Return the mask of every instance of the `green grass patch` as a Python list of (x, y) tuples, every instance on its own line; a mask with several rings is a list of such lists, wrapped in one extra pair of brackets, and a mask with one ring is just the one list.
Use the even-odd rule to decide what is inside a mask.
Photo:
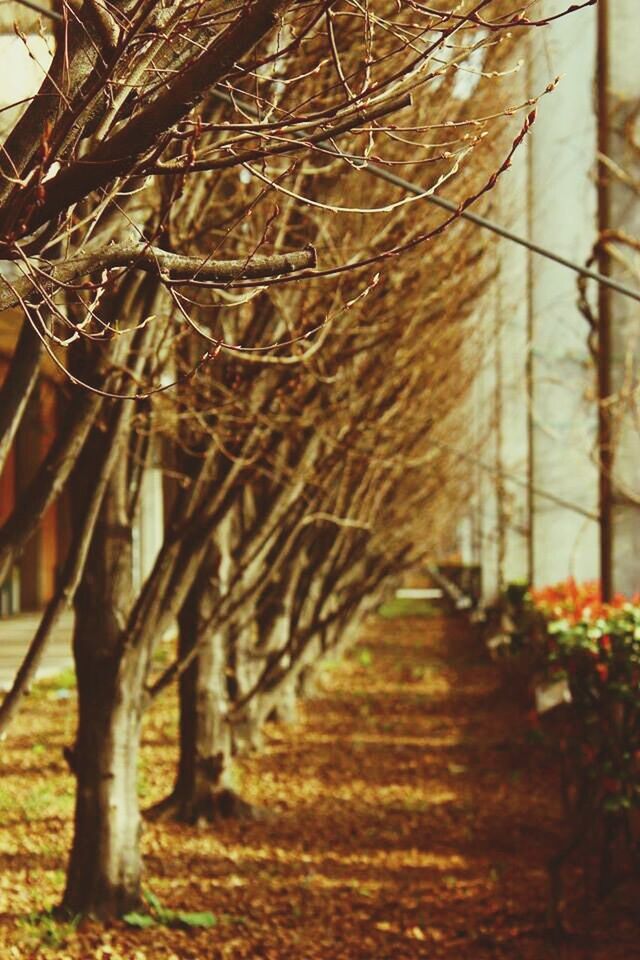
[(32, 692), (32, 696), (36, 698), (41, 697), (50, 697), (60, 691), (75, 691), (77, 686), (75, 670), (72, 666), (55, 675), (38, 680), (34, 685)]
[(80, 920), (79, 916), (66, 921), (58, 919), (50, 911), (32, 912), (18, 922), (19, 938), (23, 945), (32, 951), (38, 951), (38, 947), (46, 947), (58, 950), (65, 947), (76, 931)]
[(406, 617), (432, 617), (437, 616), (439, 612), (437, 608), (427, 600), (422, 599), (400, 598), (394, 598), (381, 605), (378, 609), (378, 615), (386, 619), (392, 619)]
[(373, 656), (370, 650), (366, 648), (360, 648), (356, 654), (358, 662), (361, 667), (366, 668), (370, 667), (373, 663)]
[(21, 819), (28, 823), (44, 819), (50, 816), (64, 817), (72, 811), (74, 803), (74, 794), (71, 789), (59, 788), (44, 783), (35, 786), (26, 794), (19, 793), (15, 789), (2, 785), (0, 789), (0, 816), (15, 819)]

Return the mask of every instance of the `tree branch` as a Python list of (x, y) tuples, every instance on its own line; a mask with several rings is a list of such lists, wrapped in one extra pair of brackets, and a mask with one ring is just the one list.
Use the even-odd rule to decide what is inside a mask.
[(203, 94), (230, 73), (237, 62), (257, 44), (276, 24), (280, 13), (290, 0), (252, 0), (227, 28), (221, 32), (206, 50), (183, 70), (151, 104), (132, 117), (126, 125), (98, 146), (91, 154), (70, 164), (45, 184), (44, 202), (35, 208), (26, 226), (27, 232), (32, 232), (94, 191), (111, 183), (115, 178), (131, 174), (145, 157), (157, 150), (159, 139), (200, 101)]
[(0, 311), (19, 305), (23, 301), (33, 302), (33, 293), (40, 288), (50, 293), (57, 287), (75, 283), (82, 277), (109, 269), (122, 267), (139, 269), (157, 275), (160, 279), (174, 282), (222, 284), (237, 280), (260, 280), (314, 267), (316, 263), (316, 253), (313, 247), (285, 254), (257, 255), (232, 260), (213, 260), (200, 257), (178, 255), (141, 242), (110, 245), (94, 253), (53, 264), (42, 266), (33, 260), (34, 273), (13, 283), (0, 276)]

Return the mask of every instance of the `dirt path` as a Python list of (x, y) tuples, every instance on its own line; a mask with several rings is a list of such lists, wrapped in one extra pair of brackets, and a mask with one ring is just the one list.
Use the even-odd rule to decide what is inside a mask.
[[(183, 909), (213, 911), (218, 921), (214, 929), (189, 932), (156, 928), (136, 932), (118, 924), (106, 932), (90, 924), (50, 956), (136, 960), (316, 960), (409, 960), (415, 958), (534, 960), (629, 960), (640, 955), (640, 929), (630, 916), (638, 894), (627, 890), (594, 912), (590, 937), (577, 937), (562, 946), (552, 946), (545, 935), (546, 879), (544, 864), (559, 832), (556, 783), (525, 746), (527, 732), (522, 709), (496, 688), (496, 673), (461, 622), (419, 619), (372, 622), (350, 658), (325, 670), (317, 697), (306, 704), (295, 727), (269, 726), (265, 753), (242, 763), (240, 788), (248, 799), (274, 811), (270, 822), (227, 822), (212, 830), (153, 824), (145, 829), (147, 885), (165, 903)], [(48, 802), (41, 812), (33, 809), (26, 839), (20, 840), (21, 820), (0, 833), (0, 855), (11, 882), (4, 881), (0, 947), (16, 944), (15, 913), (41, 906), (43, 895), (54, 903), (63, 882), (64, 853), (69, 841), (69, 777), (55, 761), (47, 766)], [(153, 714), (146, 728), (142, 775), (143, 803), (152, 802), (166, 793), (174, 770), (175, 704), (168, 703)], [(18, 791), (29, 769), (37, 777), (37, 759), (25, 760), (44, 705), (48, 711), (48, 746), (69, 737), (69, 718), (64, 706), (49, 697), (22, 719), (23, 730), (12, 740)], [(29, 957), (42, 955), (19, 948), (6, 956)], [(56, 797), (67, 798), (66, 810), (57, 810)]]

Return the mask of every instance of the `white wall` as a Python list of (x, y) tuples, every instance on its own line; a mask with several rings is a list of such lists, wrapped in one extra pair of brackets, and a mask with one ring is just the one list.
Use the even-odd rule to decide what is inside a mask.
[(53, 53), (52, 40), (36, 35), (28, 35), (23, 39), (13, 34), (0, 34), (0, 63), (2, 67), (2, 81), (0, 85), (0, 136), (4, 137), (24, 109), (24, 105), (9, 109), (3, 109), (36, 93), (40, 86), (51, 61)]
[[(586, 342), (589, 328), (577, 307), (576, 276), (566, 269), (504, 241), (499, 241), (500, 274), (496, 289), (487, 300), (484, 321), (486, 336), (496, 338), (493, 382), (484, 366), (478, 373), (478, 396), (485, 409), (476, 415), (487, 426), (492, 416), (494, 436), (487, 446), (487, 455), (496, 450), (502, 474), (499, 482), (485, 474), (480, 502), (471, 506), (482, 513), (483, 536), (478, 553), (483, 566), (486, 600), (492, 599), (500, 584), (495, 565), (502, 566), (502, 582), (525, 579), (531, 573), (534, 584), (550, 583), (572, 574), (581, 579), (599, 576), (598, 473), (596, 462), (597, 416), (595, 366)], [(511, 170), (497, 188), (494, 218), (519, 233), (580, 263), (587, 261), (597, 234), (597, 195), (593, 177), (596, 157), (597, 123), (593, 94), (597, 39), (595, 10), (587, 10), (530, 35), (525, 83), (533, 93), (542, 91), (556, 75), (563, 74), (558, 89), (539, 104), (538, 119)], [(535, 491), (530, 506), (527, 490), (515, 479), (527, 481), (530, 468)], [(527, 385), (527, 361), (531, 363), (531, 397)], [(554, 497), (573, 506), (574, 510), (555, 502)], [(496, 555), (502, 539), (502, 564)]]
[[(616, 434), (614, 453), (612, 523), (613, 547), (613, 589), (629, 594), (640, 590), (640, 406), (638, 402), (640, 341), (640, 304), (615, 293), (610, 293), (609, 298), (611, 322), (611, 376), (613, 393), (620, 398), (611, 406)], [(627, 137), (620, 134), (629, 123), (628, 132), (640, 143), (640, 118), (632, 119), (640, 101), (640, 76), (638, 0), (616, 0), (609, 7), (609, 104), (610, 154), (619, 167), (638, 181), (640, 177), (640, 164), (637, 152), (630, 147)], [(611, 177), (611, 226), (640, 238), (640, 190)], [(613, 273), (624, 282), (640, 290), (640, 253), (617, 243), (614, 248), (623, 255), (626, 262), (612, 261)]]
[[(531, 239), (582, 264), (588, 259), (597, 233), (597, 196), (593, 179), (597, 142), (597, 123), (593, 93), (596, 58), (596, 13), (589, 9), (532, 34), (531, 80), (534, 89), (541, 89), (554, 75), (563, 75), (557, 90), (543, 101), (531, 138)], [(597, 407), (595, 401), (595, 367), (587, 345), (589, 326), (577, 308), (576, 276), (563, 267), (537, 256), (532, 263), (531, 301), (533, 389), (533, 485), (596, 515), (598, 511), (598, 470), (593, 456), (597, 440)], [(539, 584), (552, 582), (572, 574), (580, 580), (599, 576), (599, 523), (535, 493), (533, 497), (533, 582)]]

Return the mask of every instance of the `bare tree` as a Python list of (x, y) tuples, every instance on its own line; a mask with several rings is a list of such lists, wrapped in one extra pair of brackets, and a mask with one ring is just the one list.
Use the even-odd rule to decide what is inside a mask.
[[(360, 170), (370, 163), (411, 168), (428, 180), (425, 196), (448, 181), (459, 190), (460, 210), (490, 191), (532, 123), (531, 103), (474, 110), (487, 100), (474, 94), (448, 113), (460, 71), (479, 70), (483, 85), (496, 70), (465, 63), (472, 51), (498, 63), (501, 39), (530, 21), (527, 3), (506, 11), (498, 0), (466, 2), (451, 10), (412, 2), (375, 11), (367, 5), (253, 0), (231, 10), (212, 1), (62, 2), (52, 67), (0, 151), (0, 255), (10, 267), (0, 283), (0, 309), (19, 308), (24, 318), (13, 367), (3, 386), (0, 453), (8, 451), (44, 350), (78, 390), (55, 443), (0, 532), (0, 576), (17, 557), (45, 511), (71, 480), (78, 511), (72, 552), (61, 589), (47, 612), (20, 683), (25, 684), (55, 616), (75, 594), (79, 719), (77, 741), (68, 758), (78, 780), (74, 839), (64, 903), (70, 910), (110, 916), (131, 908), (140, 898), (139, 816), (136, 789), (137, 750), (153, 652), (166, 627), (180, 616), (185, 726), (187, 667), (197, 659), (203, 691), (220, 689), (220, 664), (236, 679), (220, 696), (233, 742), (254, 734), (261, 719), (288, 694), (306, 666), (344, 634), (382, 582), (421, 554), (411, 530), (414, 512), (438, 492), (419, 468), (429, 460), (422, 402), (442, 414), (455, 402), (456, 340), (464, 335), (443, 298), (457, 286), (456, 268), (478, 261), (473, 245), (429, 263), (429, 306), (419, 305), (426, 279), (416, 252), (402, 275), (377, 275), (386, 265), (438, 238), (459, 216), (412, 221), (403, 215), (408, 200), (395, 194), (373, 198)], [(172, 441), (183, 480), (156, 564), (139, 592), (132, 589), (131, 531), (145, 459), (144, 436), (162, 414), (168, 374), (174, 370)], [(496, 159), (486, 145), (513, 112), (523, 114), (517, 135)], [(341, 322), (376, 303), (376, 321)], [(198, 735), (200, 760), (221, 752)], [(375, 216), (376, 226), (364, 240), (362, 222)], [(438, 332), (433, 343), (422, 335), (421, 323)], [(218, 786), (219, 770), (204, 789)]]

